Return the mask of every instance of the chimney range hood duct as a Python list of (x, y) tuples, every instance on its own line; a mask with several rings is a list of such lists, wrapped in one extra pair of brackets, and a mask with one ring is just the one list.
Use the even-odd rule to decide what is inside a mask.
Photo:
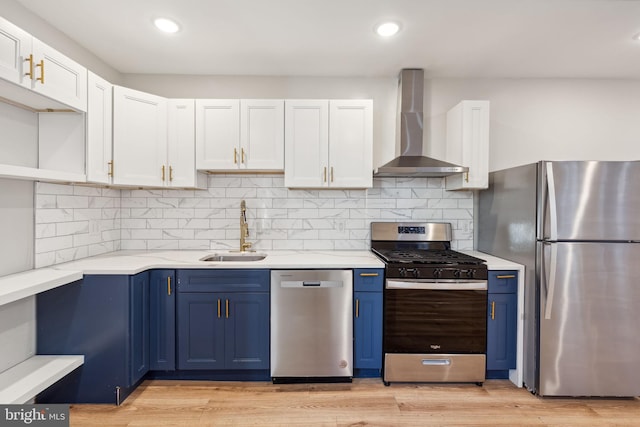
[(402, 69), (399, 78), (399, 116), (400, 142), (400, 156), (381, 166), (374, 171), (374, 177), (440, 177), (467, 172), (468, 168), (423, 156), (423, 99), (424, 71), (420, 69)]

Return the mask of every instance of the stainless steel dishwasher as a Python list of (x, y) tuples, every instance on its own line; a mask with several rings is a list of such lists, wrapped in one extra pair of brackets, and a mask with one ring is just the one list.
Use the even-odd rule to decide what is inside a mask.
[(270, 352), (271, 376), (274, 383), (289, 382), (349, 382), (353, 375), (353, 279), (351, 270), (271, 270), (271, 325)]

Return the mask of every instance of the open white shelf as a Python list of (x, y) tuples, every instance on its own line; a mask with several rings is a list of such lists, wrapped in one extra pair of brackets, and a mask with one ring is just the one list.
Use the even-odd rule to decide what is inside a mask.
[(69, 355), (61, 356), (36, 355), (1, 373), (0, 374), (0, 404), (24, 404), (34, 399), (36, 395), (50, 386), (80, 366), (84, 363), (84, 356)]
[(59, 182), (70, 183), (68, 182), (80, 183), (87, 182), (85, 174), (48, 169), (44, 169), (4, 164), (0, 164), (0, 178), (5, 178), (27, 180), (51, 182)]
[(46, 268), (42, 268), (0, 277), (0, 306), (24, 298), (64, 285), (74, 282), (83, 278), (83, 273), (79, 271), (63, 271)]

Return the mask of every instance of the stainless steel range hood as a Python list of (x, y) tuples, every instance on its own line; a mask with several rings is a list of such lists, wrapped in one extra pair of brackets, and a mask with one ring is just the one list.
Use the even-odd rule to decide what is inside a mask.
[(399, 120), (397, 124), (400, 131), (400, 156), (381, 166), (374, 171), (374, 177), (441, 177), (469, 171), (467, 167), (460, 166), (439, 160), (423, 156), (423, 101), (424, 71), (420, 69), (402, 69), (399, 78)]

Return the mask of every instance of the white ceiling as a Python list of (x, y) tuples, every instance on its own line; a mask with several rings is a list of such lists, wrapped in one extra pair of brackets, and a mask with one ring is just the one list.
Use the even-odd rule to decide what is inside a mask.
[[(21, 4), (53, 25), (120, 72), (131, 73), (291, 76), (360, 76), (373, 77), (396, 76), (401, 68), (423, 68), (429, 77), (640, 78), (640, 43), (632, 40), (633, 35), (640, 32), (640, 1), (630, 0), (54, 0), (17, 0)], [(402, 24), (401, 32), (392, 39), (381, 40), (373, 31), (375, 23), (392, 18)], [(183, 29), (175, 35), (160, 34), (152, 25), (152, 19), (161, 16), (175, 18)]]

